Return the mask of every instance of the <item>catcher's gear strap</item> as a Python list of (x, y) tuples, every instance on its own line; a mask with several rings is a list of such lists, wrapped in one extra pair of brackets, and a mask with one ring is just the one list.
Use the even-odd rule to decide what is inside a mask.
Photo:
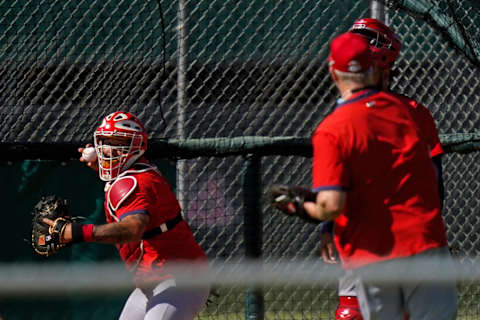
[(131, 176), (125, 176), (116, 180), (111, 186), (108, 191), (107, 196), (108, 204), (115, 212), (120, 206), (128, 197), (135, 189), (137, 186), (137, 181), (135, 177)]
[(120, 174), (118, 177), (119, 178), (123, 177), (127, 175), (145, 172), (150, 171), (155, 171), (160, 174), (161, 174), (156, 167), (148, 163), (142, 162), (138, 162), (132, 166), (133, 167), (129, 169)]
[(62, 217), (58, 217), (58, 218), (54, 220), (54, 225), (49, 227), (49, 233), (53, 236), (57, 236), (60, 238), (62, 236), (67, 225), (71, 220)]
[(156, 235), (161, 234), (170, 230), (174, 228), (177, 224), (183, 220), (181, 213), (179, 212), (176, 217), (173, 218), (167, 221), (159, 226), (152, 229), (148, 231), (144, 232), (143, 239), (148, 239), (153, 237)]

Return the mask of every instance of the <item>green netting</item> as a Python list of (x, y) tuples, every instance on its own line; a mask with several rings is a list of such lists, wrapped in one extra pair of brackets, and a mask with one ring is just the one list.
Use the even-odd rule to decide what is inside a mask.
[(378, 0), (392, 10), (401, 10), (416, 18), (428, 22), (435, 30), (467, 56), (475, 65), (480, 66), (480, 39), (478, 35), (480, 34), (480, 2), (473, 0), (464, 0), (460, 1), (452, 0)]

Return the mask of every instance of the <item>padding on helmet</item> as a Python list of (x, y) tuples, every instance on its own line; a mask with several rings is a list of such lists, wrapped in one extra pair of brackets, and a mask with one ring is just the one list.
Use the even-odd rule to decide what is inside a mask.
[(387, 26), (379, 20), (372, 18), (362, 18), (355, 21), (349, 32), (361, 34), (369, 39), (372, 52), (376, 55), (378, 62), (379, 68), (391, 68), (398, 57), (402, 46), (399, 37)]

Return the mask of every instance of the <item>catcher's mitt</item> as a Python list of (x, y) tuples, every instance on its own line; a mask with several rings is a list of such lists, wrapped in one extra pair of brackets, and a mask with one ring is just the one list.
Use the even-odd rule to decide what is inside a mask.
[[(68, 223), (73, 221), (72, 220), (68, 213), (68, 202), (60, 197), (54, 196), (47, 196), (41, 198), (39, 202), (36, 204), (32, 213), (33, 217), (32, 222), (32, 237), (31, 244), (36, 253), (45, 256), (50, 256), (58, 252), (62, 248), (66, 246), (66, 244), (60, 243), (63, 231)], [(50, 226), (42, 221), (45, 217), (55, 222), (54, 226)]]
[(275, 184), (270, 187), (267, 192), (267, 196), (269, 201), (273, 207), (290, 216), (297, 216), (310, 223), (320, 224), (322, 221), (310, 217), (303, 207), (304, 202), (307, 201), (316, 202), (316, 194), (309, 189), (301, 186)]

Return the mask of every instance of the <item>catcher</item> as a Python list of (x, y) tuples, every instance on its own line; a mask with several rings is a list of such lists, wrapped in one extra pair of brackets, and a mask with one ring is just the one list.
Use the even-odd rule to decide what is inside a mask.
[[(194, 319), (204, 306), (208, 298), (210, 289), (206, 287), (180, 291), (176, 286), (174, 271), (168, 269), (168, 263), (180, 260), (195, 262), (199, 273), (207, 270), (207, 259), (205, 253), (195, 241), (191, 229), (182, 218), (180, 206), (169, 184), (153, 164), (144, 157), (147, 146), (148, 136), (141, 122), (133, 115), (127, 112), (119, 111), (106, 116), (94, 133), (94, 146), (99, 161), (88, 161), (82, 156), (80, 160), (99, 172), (100, 179), (106, 182), (105, 191), (105, 201), (106, 225), (83, 224), (64, 215), (55, 219), (46, 215), (42, 220), (50, 227), (45, 238), (53, 239), (46, 248), (54, 248), (47, 254), (52, 254), (66, 245), (83, 242), (97, 242), (114, 244), (126, 266), (134, 275), (134, 282), (136, 287), (130, 295), (120, 315), (120, 319), (136, 320), (145, 319)], [(83, 152), (85, 148), (79, 148), (79, 152)]]

